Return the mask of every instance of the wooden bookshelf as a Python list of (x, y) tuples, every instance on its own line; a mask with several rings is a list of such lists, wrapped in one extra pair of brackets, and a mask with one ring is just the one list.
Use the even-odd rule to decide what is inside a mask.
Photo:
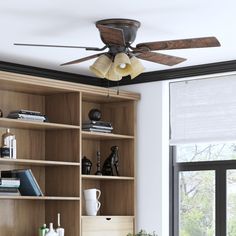
[[(99, 227), (98, 236), (103, 235), (111, 225), (103, 224), (104, 216), (110, 216), (115, 224), (115, 235), (119, 236), (134, 229), (134, 224), (136, 215), (135, 204), (136, 181), (135, 160), (136, 126), (136, 102), (140, 99), (140, 94), (121, 91), (118, 95), (116, 90), (109, 89), (109, 97), (106, 88), (85, 85), (30, 76), (6, 72), (0, 72), (0, 108), (3, 112), (3, 118), (0, 118), (0, 138), (7, 128), (16, 135), (17, 145), (17, 159), (0, 159), (0, 170), (23, 169), (30, 168), (45, 196), (0, 196), (0, 227), (1, 235), (21, 236), (38, 235), (38, 228), (45, 223), (53, 222), (56, 226), (57, 213), (61, 213), (61, 224), (65, 229), (65, 235), (76, 236), (91, 236), (89, 229)], [(96, 172), (96, 152), (100, 150), (102, 164), (110, 154), (110, 148), (115, 145), (119, 146), (119, 166), (120, 176), (98, 176), (92, 174)], [(102, 113), (102, 120), (111, 122), (114, 128), (112, 133), (88, 132), (81, 130), (82, 123), (88, 120), (88, 111), (93, 108), (99, 108)], [(82, 190), (89, 188), (98, 188), (102, 192), (100, 200), (102, 206), (96, 217), (85, 216), (85, 203)], [(20, 109), (33, 110), (46, 115), (50, 122), (41, 122), (18, 120), (6, 118), (9, 112)], [(88, 157), (94, 164), (90, 175), (82, 175), (81, 161), (84, 156)], [(85, 225), (83, 229), (80, 224)]]

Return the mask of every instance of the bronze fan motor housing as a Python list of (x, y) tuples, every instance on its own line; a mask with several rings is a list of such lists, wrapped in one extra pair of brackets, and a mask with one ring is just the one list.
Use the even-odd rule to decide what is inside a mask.
[[(116, 18), (118, 19), (113, 18), (115, 19), (107, 19), (101, 20), (96, 22), (96, 26), (100, 32), (100, 37), (104, 44), (108, 46), (109, 50), (109, 52), (107, 52), (113, 56), (120, 52), (124, 52), (127, 53), (130, 46), (134, 41), (136, 37), (137, 31), (141, 24), (139, 21), (130, 19), (124, 19)], [(119, 44), (115, 45), (113, 39), (110, 39), (117, 37), (116, 32), (110, 33), (110, 29), (120, 29), (120, 32), (122, 32), (125, 45), (120, 45), (120, 41)], [(105, 29), (109, 29), (106, 34), (104, 31)], [(101, 27), (103, 26), (107, 27), (105, 28)], [(105, 38), (104, 36), (105, 33)]]
[(111, 46), (113, 45), (109, 45), (109, 41), (105, 40), (107, 39), (103, 37), (102, 33), (99, 28), (100, 24), (101, 25), (108, 27), (115, 28), (123, 30), (124, 39), (125, 43), (127, 46), (132, 44), (134, 41), (136, 37), (137, 31), (141, 24), (139, 21), (128, 19), (104, 19), (106, 20), (101, 20), (96, 22), (96, 26), (99, 30), (100, 32), (101, 40), (107, 45)]

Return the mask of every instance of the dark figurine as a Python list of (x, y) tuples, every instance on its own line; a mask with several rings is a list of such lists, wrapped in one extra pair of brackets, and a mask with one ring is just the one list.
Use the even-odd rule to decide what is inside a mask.
[(101, 160), (100, 151), (97, 151), (97, 170), (95, 174), (96, 175), (102, 175), (101, 168)]
[(82, 174), (84, 174), (89, 175), (91, 171), (92, 163), (91, 161), (84, 156), (82, 160)]
[(114, 176), (114, 175), (119, 176), (118, 167), (119, 156), (118, 153), (118, 147), (116, 146), (112, 146), (111, 149), (112, 152), (111, 153), (107, 159), (105, 161), (102, 168), (102, 173), (103, 175)]
[(0, 110), (0, 117), (3, 117), (3, 113), (1, 109)]
[(89, 112), (88, 116), (90, 120), (95, 121), (99, 121), (101, 118), (101, 111), (98, 109), (94, 109), (96, 108), (92, 109), (89, 111)]

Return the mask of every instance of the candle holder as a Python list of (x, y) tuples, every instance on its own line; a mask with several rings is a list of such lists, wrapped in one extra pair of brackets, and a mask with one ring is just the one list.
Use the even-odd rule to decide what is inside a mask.
[(102, 175), (101, 168), (101, 158), (100, 151), (97, 151), (97, 170), (95, 174), (96, 175)]

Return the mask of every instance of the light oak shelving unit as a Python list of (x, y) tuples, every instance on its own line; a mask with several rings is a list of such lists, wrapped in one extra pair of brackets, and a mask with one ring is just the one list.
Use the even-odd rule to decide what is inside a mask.
[[(7, 72), (0, 72), (0, 108), (5, 116), (0, 119), (0, 136), (8, 128), (16, 135), (17, 145), (17, 160), (0, 159), (0, 170), (23, 169), (27, 168), (31, 169), (44, 194), (42, 197), (26, 196), (0, 196), (0, 231), (2, 235), (21, 236), (33, 236), (38, 234), (38, 229), (43, 223), (56, 222), (57, 213), (61, 212), (61, 222), (66, 232), (65, 236), (84, 236), (111, 235), (120, 236), (133, 231), (136, 213), (135, 208), (135, 191), (136, 183), (135, 160), (136, 124), (136, 103), (140, 98), (139, 94), (122, 91), (117, 95), (116, 90), (110, 89), (108, 97), (107, 89), (91, 86), (18, 74)], [(119, 146), (119, 168), (120, 176), (96, 176), (96, 152), (100, 150), (102, 164), (110, 153), (110, 148), (114, 145)], [(81, 130), (82, 122), (88, 120), (88, 111), (93, 108), (99, 108), (102, 112), (102, 120), (111, 122), (114, 128), (113, 133), (92, 133)], [(83, 196), (83, 190), (89, 188), (98, 188), (102, 192), (100, 200), (101, 206), (97, 216), (86, 216), (85, 209), (85, 202)], [(5, 118), (10, 111), (21, 109), (35, 110), (47, 115), (49, 122), (42, 123), (31, 121), (14, 120)], [(81, 160), (84, 155), (93, 162), (91, 175), (81, 175)]]

